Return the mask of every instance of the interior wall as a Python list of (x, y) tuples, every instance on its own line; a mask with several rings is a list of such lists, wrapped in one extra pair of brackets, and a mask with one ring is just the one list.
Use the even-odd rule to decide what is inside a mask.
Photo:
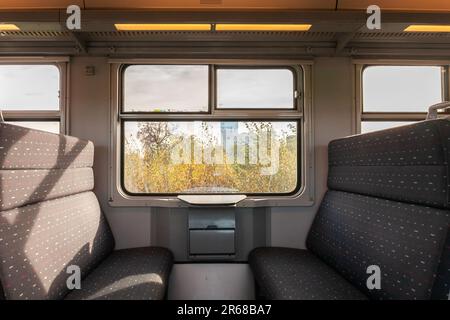
[[(162, 235), (154, 235), (159, 229), (151, 225), (155, 215), (150, 208), (113, 208), (108, 205), (108, 150), (110, 141), (109, 66), (106, 57), (73, 57), (70, 64), (70, 89), (69, 93), (70, 123), (70, 134), (76, 136), (92, 140), (95, 145), (95, 191), (115, 236), (117, 249), (146, 246), (151, 244)], [(273, 246), (283, 246), (297, 248), (304, 248), (306, 236), (319, 204), (326, 189), (327, 159), (327, 143), (333, 139), (351, 134), (353, 97), (352, 64), (349, 58), (316, 58), (313, 67), (313, 105), (315, 152), (315, 205), (311, 207), (278, 207), (269, 209), (266, 237), (266, 244)], [(91, 76), (84, 75), (86, 66), (95, 66), (95, 75)], [(180, 242), (187, 238), (178, 238)]]
[[(108, 151), (110, 143), (109, 84), (110, 78), (107, 58), (97, 57), (76, 57), (71, 59), (70, 66), (70, 101), (69, 106), (70, 134), (82, 138), (91, 140), (95, 145), (94, 171), (95, 177), (95, 192), (111, 226), (116, 242), (116, 249), (139, 247), (150, 245), (150, 235), (151, 225), (150, 208), (113, 208), (108, 205), (108, 178), (109, 174), (108, 167)], [(91, 76), (84, 75), (86, 66), (95, 66), (95, 75)]]

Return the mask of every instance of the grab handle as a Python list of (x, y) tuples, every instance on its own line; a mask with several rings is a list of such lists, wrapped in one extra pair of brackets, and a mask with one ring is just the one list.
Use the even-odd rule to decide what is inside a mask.
[(438, 110), (450, 108), (450, 103), (449, 101), (445, 101), (431, 106), (429, 107), (428, 112), (426, 119), (427, 120), (431, 120), (438, 119)]

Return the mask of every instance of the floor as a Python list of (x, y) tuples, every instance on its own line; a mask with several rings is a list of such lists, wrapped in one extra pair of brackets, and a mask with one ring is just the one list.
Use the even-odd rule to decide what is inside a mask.
[(250, 300), (254, 299), (254, 283), (252, 274), (248, 264), (237, 264), (233, 263), (227, 264), (198, 263), (192, 264), (174, 264), (171, 275), (168, 292), (168, 300)]

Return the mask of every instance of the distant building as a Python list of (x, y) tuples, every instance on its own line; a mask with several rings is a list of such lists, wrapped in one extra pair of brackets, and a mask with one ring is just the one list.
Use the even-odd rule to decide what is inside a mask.
[(233, 163), (235, 158), (235, 140), (238, 134), (238, 122), (234, 121), (222, 121), (221, 124), (221, 139), (222, 145), (226, 155), (227, 161), (229, 163)]

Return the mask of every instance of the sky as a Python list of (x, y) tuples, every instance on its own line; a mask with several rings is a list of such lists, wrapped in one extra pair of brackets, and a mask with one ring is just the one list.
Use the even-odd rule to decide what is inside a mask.
[(124, 73), (124, 111), (151, 111), (155, 110), (166, 111), (180, 111), (189, 112), (208, 111), (208, 67), (202, 65), (177, 67), (179, 66), (161, 65), (136, 65), (127, 67)]
[[(182, 111), (186, 112), (207, 111), (208, 107), (208, 67), (203, 65), (172, 66), (168, 65), (136, 65), (127, 67), (124, 73), (124, 111), (150, 111), (156, 109), (162, 111)], [(294, 81), (292, 72), (287, 69), (255, 70), (241, 69), (237, 70), (219, 69), (217, 76), (218, 107), (227, 108), (293, 108)]]
[(438, 103), (442, 101), (441, 82), (441, 67), (417, 66), (376, 66), (365, 68), (363, 75), (363, 107), (365, 112), (427, 112), (429, 106)]
[(53, 65), (0, 65), (0, 110), (59, 110), (59, 100), (60, 74), (58, 68)]
[(218, 108), (246, 108), (250, 109), (265, 108), (282, 108), (286, 109), (293, 108), (294, 94), (294, 81), (293, 74), (290, 70), (286, 69), (245, 70), (241, 69), (219, 69), (217, 76), (217, 104)]

